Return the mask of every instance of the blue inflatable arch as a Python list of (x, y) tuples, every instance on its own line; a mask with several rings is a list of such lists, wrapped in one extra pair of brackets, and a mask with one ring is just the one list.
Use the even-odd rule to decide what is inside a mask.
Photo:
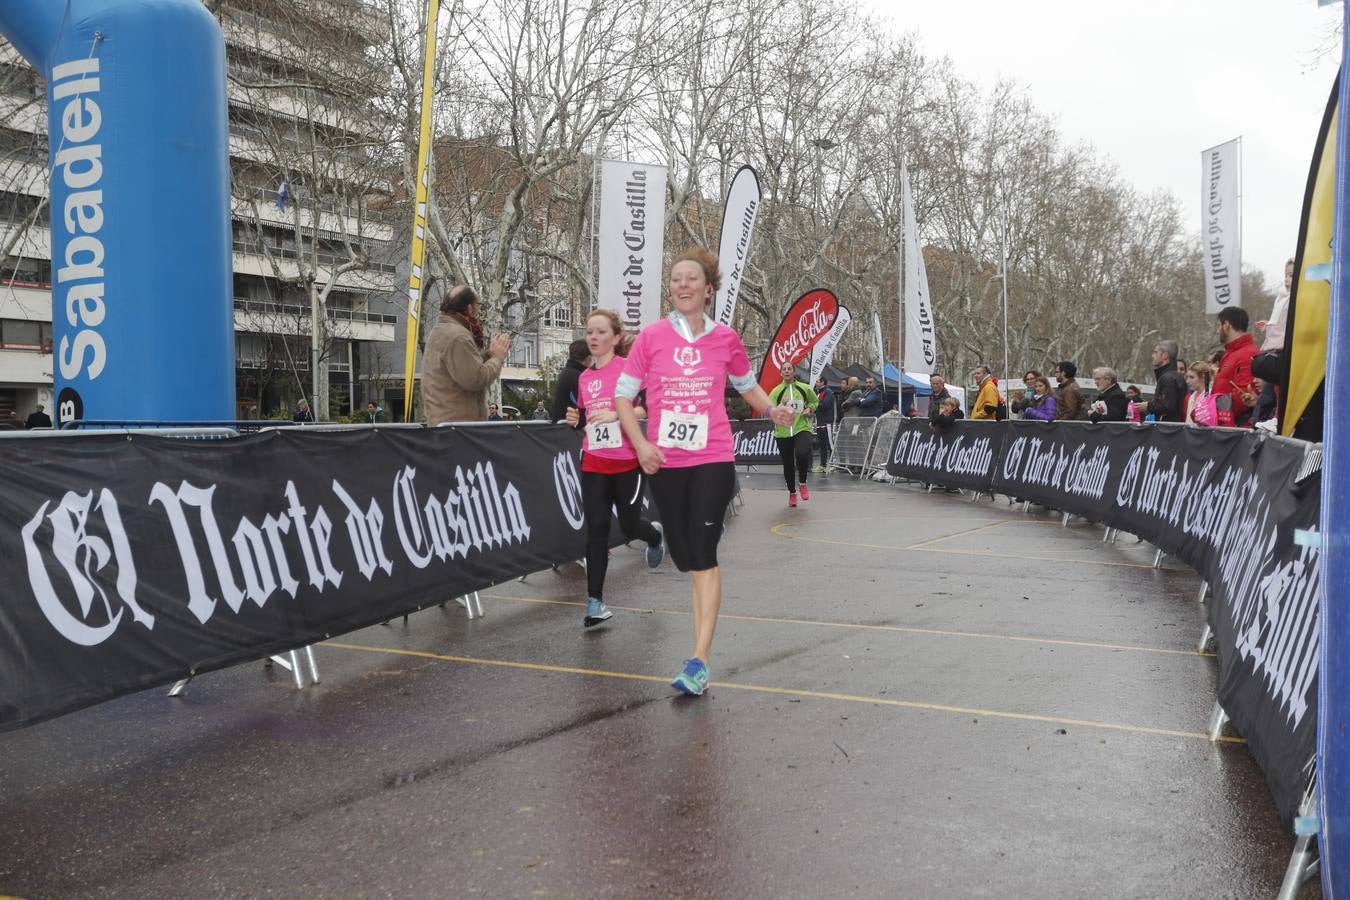
[(0, 30), (46, 80), (48, 107), (55, 402), (57, 419), (194, 420), (234, 418), (234, 358), (225, 45), (218, 23), (198, 0), (13, 0), (0, 7)]

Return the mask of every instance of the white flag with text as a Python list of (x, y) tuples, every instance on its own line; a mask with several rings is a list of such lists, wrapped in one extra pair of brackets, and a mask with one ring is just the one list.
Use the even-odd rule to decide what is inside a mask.
[(761, 199), (761, 192), (756, 171), (751, 166), (742, 166), (736, 173), (727, 192), (719, 244), (719, 265), (723, 275), (722, 284), (716, 294), (714, 319), (719, 323), (731, 326), (741, 283), (748, 263), (751, 240), (757, 212)]
[(906, 165), (902, 161), (901, 176), (904, 233), (902, 254), (903, 270), (904, 344), (901, 366), (902, 371), (932, 375), (935, 368), (937, 355), (936, 334), (928, 282), (916, 221), (912, 191)]
[(841, 305), (838, 309), (837, 317), (826, 335), (818, 341), (812, 349), (810, 365), (810, 383), (813, 387), (825, 368), (831, 361), (834, 351), (851, 320), (851, 316), (848, 310)]
[(1241, 306), (1241, 195), (1240, 138), (1202, 151), (1202, 234), (1207, 314), (1214, 314), (1224, 309)]
[(635, 333), (642, 326), (658, 320), (661, 315), (664, 216), (666, 167), (603, 159), (601, 169), (597, 302), (599, 307), (616, 310), (626, 329)]

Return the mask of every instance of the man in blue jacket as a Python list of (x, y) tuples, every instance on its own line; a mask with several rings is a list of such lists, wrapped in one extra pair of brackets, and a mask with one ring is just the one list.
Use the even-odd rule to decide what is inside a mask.
[(864, 417), (880, 417), (884, 410), (884, 396), (882, 390), (877, 386), (876, 379), (869, 376), (865, 381), (862, 395), (857, 406), (856, 415)]

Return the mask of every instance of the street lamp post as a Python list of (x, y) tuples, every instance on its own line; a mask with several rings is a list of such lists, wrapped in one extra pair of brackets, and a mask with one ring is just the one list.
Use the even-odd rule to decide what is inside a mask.
[(1007, 217), (1006, 194), (1001, 209), (1002, 226), (1000, 242), (1001, 248), (1001, 290), (1003, 325), (1003, 339), (1004, 359), (1003, 374), (1005, 379), (1010, 378), (1009, 364), (1008, 307), (1007, 282), (1008, 278), (1007, 265)]

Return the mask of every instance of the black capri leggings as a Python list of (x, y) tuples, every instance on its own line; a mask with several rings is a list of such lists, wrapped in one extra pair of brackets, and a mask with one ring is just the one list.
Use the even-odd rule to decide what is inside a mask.
[(790, 492), (796, 492), (798, 481), (806, 483), (811, 464), (812, 451), (810, 431), (806, 431), (786, 438), (774, 437), (779, 449), (785, 481)]
[(655, 528), (641, 517), (641, 502), (645, 477), (641, 469), (636, 467), (630, 471), (614, 474), (603, 474), (583, 471), (581, 476), (587, 528), (586, 558), (587, 568), (588, 596), (603, 600), (603, 589), (607, 572), (611, 523), (611, 509), (617, 510), (620, 526), (626, 538), (630, 540), (641, 538), (650, 546), (658, 544), (661, 539)]
[(651, 488), (658, 507), (668, 549), (673, 562), (680, 571), (702, 571), (718, 567), (717, 548), (722, 532), (725, 512), (737, 489), (733, 462), (718, 462), (679, 468), (663, 468), (651, 477)]

